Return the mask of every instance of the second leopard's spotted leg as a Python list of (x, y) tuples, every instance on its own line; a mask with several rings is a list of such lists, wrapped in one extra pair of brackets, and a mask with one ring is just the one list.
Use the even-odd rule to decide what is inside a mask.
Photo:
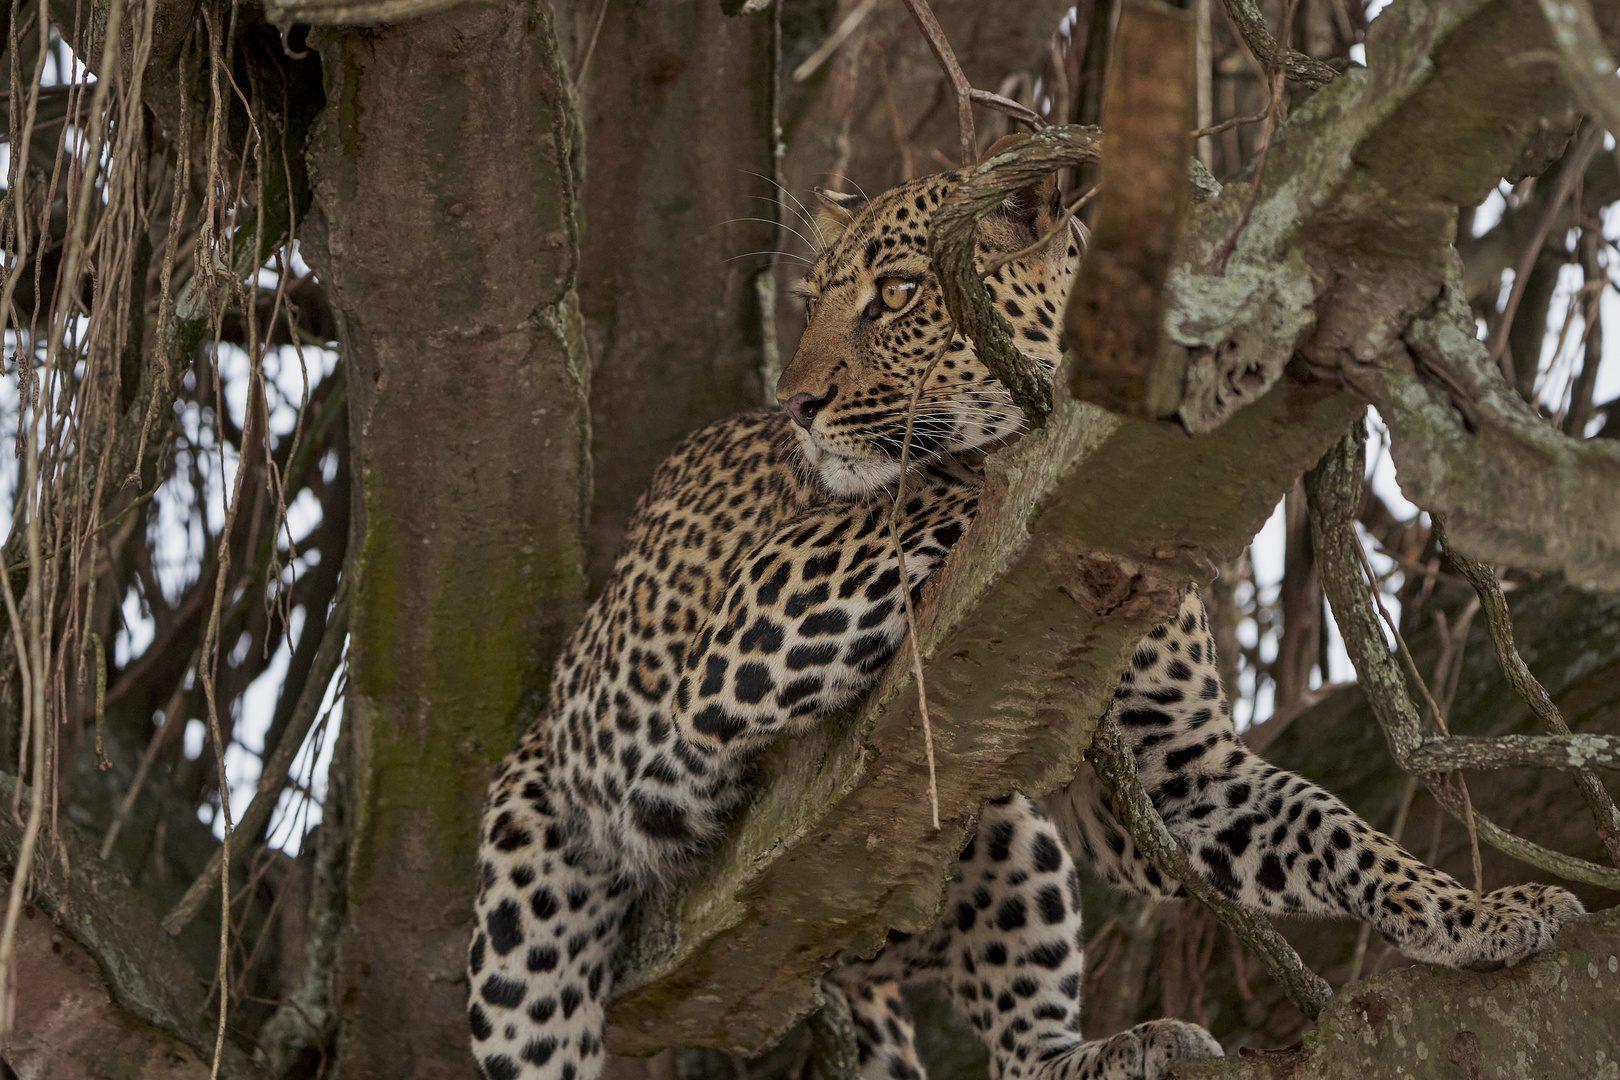
[[(1237, 740), (1220, 686), (1207, 619), (1196, 592), (1189, 592), (1176, 616), (1143, 638), (1118, 689), (1112, 712), (1133, 749), (1139, 777), (1167, 825), (1200, 873), (1243, 905), (1262, 912), (1346, 916), (1368, 922), (1407, 957), (1457, 968), (1508, 965), (1551, 947), (1554, 933), (1584, 910), (1577, 897), (1562, 888), (1538, 884), (1515, 885), (1485, 894), (1477, 904), (1472, 891), (1448, 874), (1428, 866), (1355, 815), (1341, 800), (1308, 780), (1267, 763)], [(1065, 819), (1097, 874), (1116, 885), (1153, 896), (1179, 895), (1179, 885), (1165, 880), (1140, 854), (1111, 813), (1109, 797), (1088, 769), (1052, 809)]]
[(917, 1050), (913, 1018), (897, 981), (864, 979), (864, 968), (849, 968), (833, 977), (849, 1001), (855, 1033), (859, 1071), (865, 1080), (923, 1080), (926, 1074)]
[[(1041, 1080), (1158, 1080), (1175, 1060), (1220, 1055), (1221, 1048), (1203, 1028), (1177, 1020), (1153, 1021), (1106, 1039), (1087, 1040), (1082, 1033), (1084, 946), (1078, 874), (1058, 830), (1029, 799), (1017, 794), (986, 807), (976, 837), (960, 855), (941, 923), (926, 935), (896, 935), (874, 960), (847, 966), (837, 978), (847, 987), (864, 978), (871, 987), (897, 982), (937, 982), (988, 1048), (995, 1080), (1026, 1077)], [(856, 1025), (867, 1079), (907, 1080), (916, 1058), (903, 1027), (885, 1025), (870, 1007)], [(851, 993), (852, 1004), (865, 995), (859, 988)]]

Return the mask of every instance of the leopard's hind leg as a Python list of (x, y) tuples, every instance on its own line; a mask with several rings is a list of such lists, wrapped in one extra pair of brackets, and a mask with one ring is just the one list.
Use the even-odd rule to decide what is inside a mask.
[[(1026, 1077), (1040, 1080), (1158, 1080), (1174, 1060), (1220, 1055), (1220, 1045), (1202, 1028), (1177, 1020), (1157, 1020), (1104, 1040), (1086, 1040), (1080, 1029), (1084, 958), (1079, 883), (1074, 864), (1056, 828), (1026, 797), (1015, 795), (986, 807), (975, 839), (962, 851), (941, 923), (929, 933), (913, 936), (895, 934), (875, 960), (848, 966), (840, 976), (842, 983), (936, 981), (989, 1049), (995, 1080)], [(882, 1067), (907, 1055), (894, 1052), (892, 1037), (877, 1045), (868, 1035), (872, 1065)], [(891, 1075), (872, 1069), (868, 1076)]]

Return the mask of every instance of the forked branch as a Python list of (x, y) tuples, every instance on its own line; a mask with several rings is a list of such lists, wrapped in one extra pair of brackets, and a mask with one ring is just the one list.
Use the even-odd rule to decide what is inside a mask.
[(1368, 588), (1376, 585), (1363, 581), (1353, 521), (1362, 486), (1365, 429), (1358, 424), (1306, 476), (1305, 484), (1320, 577), (1356, 672), (1397, 764), (1423, 782), (1435, 799), (1460, 821), (1476, 827), (1480, 839), (1526, 863), (1562, 877), (1610, 889), (1620, 888), (1620, 870), (1591, 863), (1544, 847), (1510, 833), (1468, 806), (1459, 790), (1441, 782), (1442, 773), (1427, 771), (1430, 761), (1417, 753), (1421, 746), (1431, 756), (1434, 742), (1423, 737), (1420, 714), (1409, 695), (1403, 671), (1386, 644)]

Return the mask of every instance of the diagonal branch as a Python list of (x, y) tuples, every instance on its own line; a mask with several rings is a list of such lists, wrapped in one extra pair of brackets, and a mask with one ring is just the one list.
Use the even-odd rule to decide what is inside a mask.
[[(1474, 588), (1486, 617), (1487, 628), (1501, 668), (1518, 695), (1544, 725), (1560, 735), (1569, 736), (1572, 732), (1545, 689), (1530, 671), (1514, 643), (1511, 615), (1499, 582), (1490, 568), (1453, 549), (1447, 541), (1444, 520), (1438, 516), (1434, 518), (1436, 537), (1450, 558)], [(1600, 780), (1587, 769), (1579, 769), (1575, 775), (1576, 784), (1592, 813), (1597, 831), (1612, 862), (1620, 868), (1620, 812)]]
[(968, 167), (978, 158), (978, 151), (972, 112), (973, 89), (966, 77), (945, 34), (927, 0), (903, 0), (939, 63), (956, 96), (958, 123), (963, 165)]
[(1398, 765), (1422, 780), (1436, 800), (1461, 822), (1476, 824), (1480, 838), (1517, 859), (1562, 877), (1611, 889), (1620, 888), (1620, 871), (1568, 856), (1516, 836), (1466, 806), (1460, 791), (1439, 782), (1438, 774), (1420, 772), (1413, 756), (1423, 742), (1420, 714), (1408, 694), (1405, 677), (1387, 646), (1368, 589), (1376, 583), (1363, 582), (1353, 516), (1361, 497), (1364, 430), (1359, 425), (1307, 474), (1305, 484), (1320, 577), (1358, 677)]
[[(1253, 0), (1223, 0), (1226, 13), (1257, 61), (1270, 71), (1277, 67), (1278, 44), (1272, 37), (1263, 17)], [(1286, 49), (1285, 54), (1287, 78), (1313, 89), (1321, 88), (1337, 78), (1340, 73), (1330, 65), (1292, 49)]]
[[(349, 592), (344, 578), (327, 622), (313, 664), (299, 696), (291, 720), (272, 756), (263, 765), (261, 776), (251, 802), (232, 831), (229, 855), (235, 860), (244, 860), (273, 812), (289, 779), (289, 771), (316, 717), (328, 687), (337, 670), (348, 632)], [(169, 935), (177, 935), (193, 921), (220, 882), (220, 867), (226, 852), (223, 844), (162, 922)]]

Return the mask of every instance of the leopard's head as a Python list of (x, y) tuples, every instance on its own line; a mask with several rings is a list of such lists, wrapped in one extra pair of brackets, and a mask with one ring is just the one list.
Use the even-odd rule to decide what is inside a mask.
[[(911, 462), (1004, 441), (1022, 430), (1025, 420), (1008, 393), (976, 357), (972, 342), (954, 330), (930, 262), (927, 239), (931, 216), (963, 178), (958, 172), (913, 180), (873, 198), (816, 191), (822, 207), (816, 226), (825, 246), (799, 288), (807, 307), (807, 324), (796, 354), (777, 382), (777, 399), (792, 417), (806, 459), (833, 493), (857, 498), (891, 486), (898, 477), (908, 414), (919, 381), (927, 377), (914, 414), (908, 458)], [(1045, 244), (1001, 266), (984, 280), (992, 298), (1010, 323), (1019, 350), (1049, 370), (1060, 360), (1062, 313), (1078, 258), (1079, 243), (1073, 230), (1063, 228), (1055, 182), (1019, 192), (977, 226), (975, 255), (981, 268), (1050, 237)]]

